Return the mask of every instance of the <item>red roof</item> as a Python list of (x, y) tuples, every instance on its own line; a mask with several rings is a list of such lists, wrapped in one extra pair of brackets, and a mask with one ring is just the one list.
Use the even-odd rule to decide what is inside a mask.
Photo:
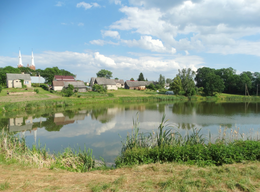
[(67, 76), (55, 75), (54, 77), (56, 81), (75, 81), (75, 78), (72, 76)]

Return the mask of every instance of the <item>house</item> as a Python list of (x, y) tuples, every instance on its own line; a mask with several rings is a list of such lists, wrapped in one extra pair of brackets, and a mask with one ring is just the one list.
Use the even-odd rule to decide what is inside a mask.
[(154, 82), (152, 81), (126, 81), (125, 84), (125, 89), (130, 89), (139, 90), (143, 90), (147, 88), (145, 87), (152, 83)]
[(56, 81), (76, 81), (74, 77), (73, 76), (69, 76), (55, 75), (53, 80)]
[(62, 90), (64, 86), (64, 82), (62, 81), (53, 81), (52, 84), (52, 89), (55, 91), (61, 91)]
[(94, 84), (102, 85), (106, 87), (108, 91), (109, 90), (118, 90), (117, 85), (116, 87), (116, 83), (114, 79), (99, 78), (95, 78)]
[(40, 76), (31, 76), (31, 83), (36, 83), (41, 84), (45, 83), (45, 78), (44, 78)]
[(74, 87), (74, 91), (77, 90), (79, 92), (86, 92), (87, 87), (84, 83), (83, 81), (77, 81), (73, 82), (64, 82), (64, 88), (68, 88), (69, 84), (73, 85)]
[(92, 77), (89, 84), (91, 87), (95, 84), (95, 79), (97, 78), (93, 77)]
[(122, 80), (117, 80), (115, 79), (116, 84), (117, 88), (124, 88), (124, 80), (120, 79)]
[(24, 80), (23, 83), (25, 85), (28, 87), (31, 87), (31, 78), (29, 74), (18, 74), (10, 73), (6, 73), (6, 78), (7, 88), (22, 88), (22, 84), (21, 80)]

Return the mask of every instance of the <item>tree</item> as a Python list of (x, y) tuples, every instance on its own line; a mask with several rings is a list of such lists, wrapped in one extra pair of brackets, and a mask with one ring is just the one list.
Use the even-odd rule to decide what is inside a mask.
[(134, 81), (134, 78), (131, 78), (130, 81)]
[(181, 70), (179, 68), (178, 72), (180, 72), (176, 75), (180, 77), (182, 85), (183, 91), (184, 91), (186, 96), (190, 96), (191, 94), (191, 90), (196, 87), (195, 86), (194, 80), (195, 72), (193, 71), (189, 68), (187, 69), (185, 68)]
[(181, 90), (182, 92), (182, 85), (181, 80), (179, 76), (176, 76), (173, 80), (173, 81), (170, 85), (170, 90), (173, 90), (174, 94), (178, 95), (180, 92)]
[(152, 90), (155, 90), (156, 89), (154, 84), (152, 83), (151, 83), (147, 86), (145, 87)]
[(104, 77), (108, 79), (110, 79), (112, 76), (112, 72), (104, 69), (101, 69), (97, 74), (96, 72), (97, 77)]
[(173, 80), (169, 78), (167, 78), (166, 81), (167, 84), (169, 84), (173, 82)]
[(165, 85), (165, 77), (160, 74), (158, 81), (158, 82), (163, 89)]
[(115, 80), (116, 80), (120, 79), (116, 77)]
[(199, 68), (196, 73), (197, 73), (195, 79), (197, 88), (198, 87), (204, 87), (205, 85), (205, 79), (208, 74), (213, 72), (214, 73), (215, 73), (215, 69), (213, 69), (206, 67), (202, 67), (204, 68)]
[(206, 75), (204, 81), (205, 79), (204, 86), (204, 91), (205, 95), (211, 96), (215, 94), (213, 93), (216, 92), (222, 93), (223, 92), (225, 87), (224, 82), (221, 78), (221, 77), (212, 72), (213, 73), (210, 73)]
[(4, 86), (6, 85), (6, 73), (21, 73), (19, 69), (20, 68), (14, 68), (10, 66), (6, 66), (8, 67), (0, 68), (0, 84)]
[(145, 81), (142, 71), (139, 75), (138, 79), (136, 80), (139, 81)]

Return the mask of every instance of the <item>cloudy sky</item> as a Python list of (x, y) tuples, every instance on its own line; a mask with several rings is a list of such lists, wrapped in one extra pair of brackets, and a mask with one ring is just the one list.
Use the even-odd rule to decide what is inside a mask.
[(30, 57), (33, 48), (36, 68), (43, 69), (56, 66), (69, 71), (77, 75), (77, 79), (87, 81), (101, 69), (106, 69), (112, 71), (114, 77), (126, 80), (132, 78), (137, 79), (141, 71), (148, 80), (157, 80), (161, 74), (168, 78), (174, 78), (178, 69), (190, 67), (194, 70), (204, 66), (218, 69), (232, 67), (239, 73), (243, 71), (260, 72), (260, 0), (176, 0), (172, 1), (168, 0), (68, 0), (57, 1), (49, 0), (42, 1), (38, 0), (0, 0), (0, 67), (11, 66), (16, 67), (18, 63), (18, 53), (20, 48), (24, 65), (31, 64)]

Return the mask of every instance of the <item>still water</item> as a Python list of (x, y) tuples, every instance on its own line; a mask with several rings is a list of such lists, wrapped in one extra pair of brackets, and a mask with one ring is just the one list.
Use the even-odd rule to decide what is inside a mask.
[(102, 106), (85, 106), (75, 109), (53, 109), (48, 111), (36, 112), (25, 112), (18, 114), (6, 114), (0, 119), (1, 127), (7, 127), (9, 132), (17, 132), (21, 137), (25, 137), (27, 145), (32, 145), (39, 142), (52, 152), (62, 151), (65, 147), (72, 147), (76, 149), (85, 147), (93, 149), (93, 153), (96, 158), (103, 157), (106, 162), (113, 162), (116, 156), (120, 155), (121, 145), (121, 141), (125, 139), (126, 135), (132, 131), (133, 120), (138, 118), (140, 131), (146, 133), (156, 131), (164, 113), (166, 114), (167, 123), (171, 125), (175, 131), (179, 131), (183, 134), (190, 131), (194, 128), (201, 128), (201, 132), (206, 138), (209, 132), (216, 138), (219, 134), (220, 129), (239, 129), (239, 133), (244, 133), (249, 136), (255, 136), (260, 130), (260, 103), (224, 103), (204, 102), (200, 103), (194, 102), (170, 102), (168, 103), (149, 103), (104, 105)]

